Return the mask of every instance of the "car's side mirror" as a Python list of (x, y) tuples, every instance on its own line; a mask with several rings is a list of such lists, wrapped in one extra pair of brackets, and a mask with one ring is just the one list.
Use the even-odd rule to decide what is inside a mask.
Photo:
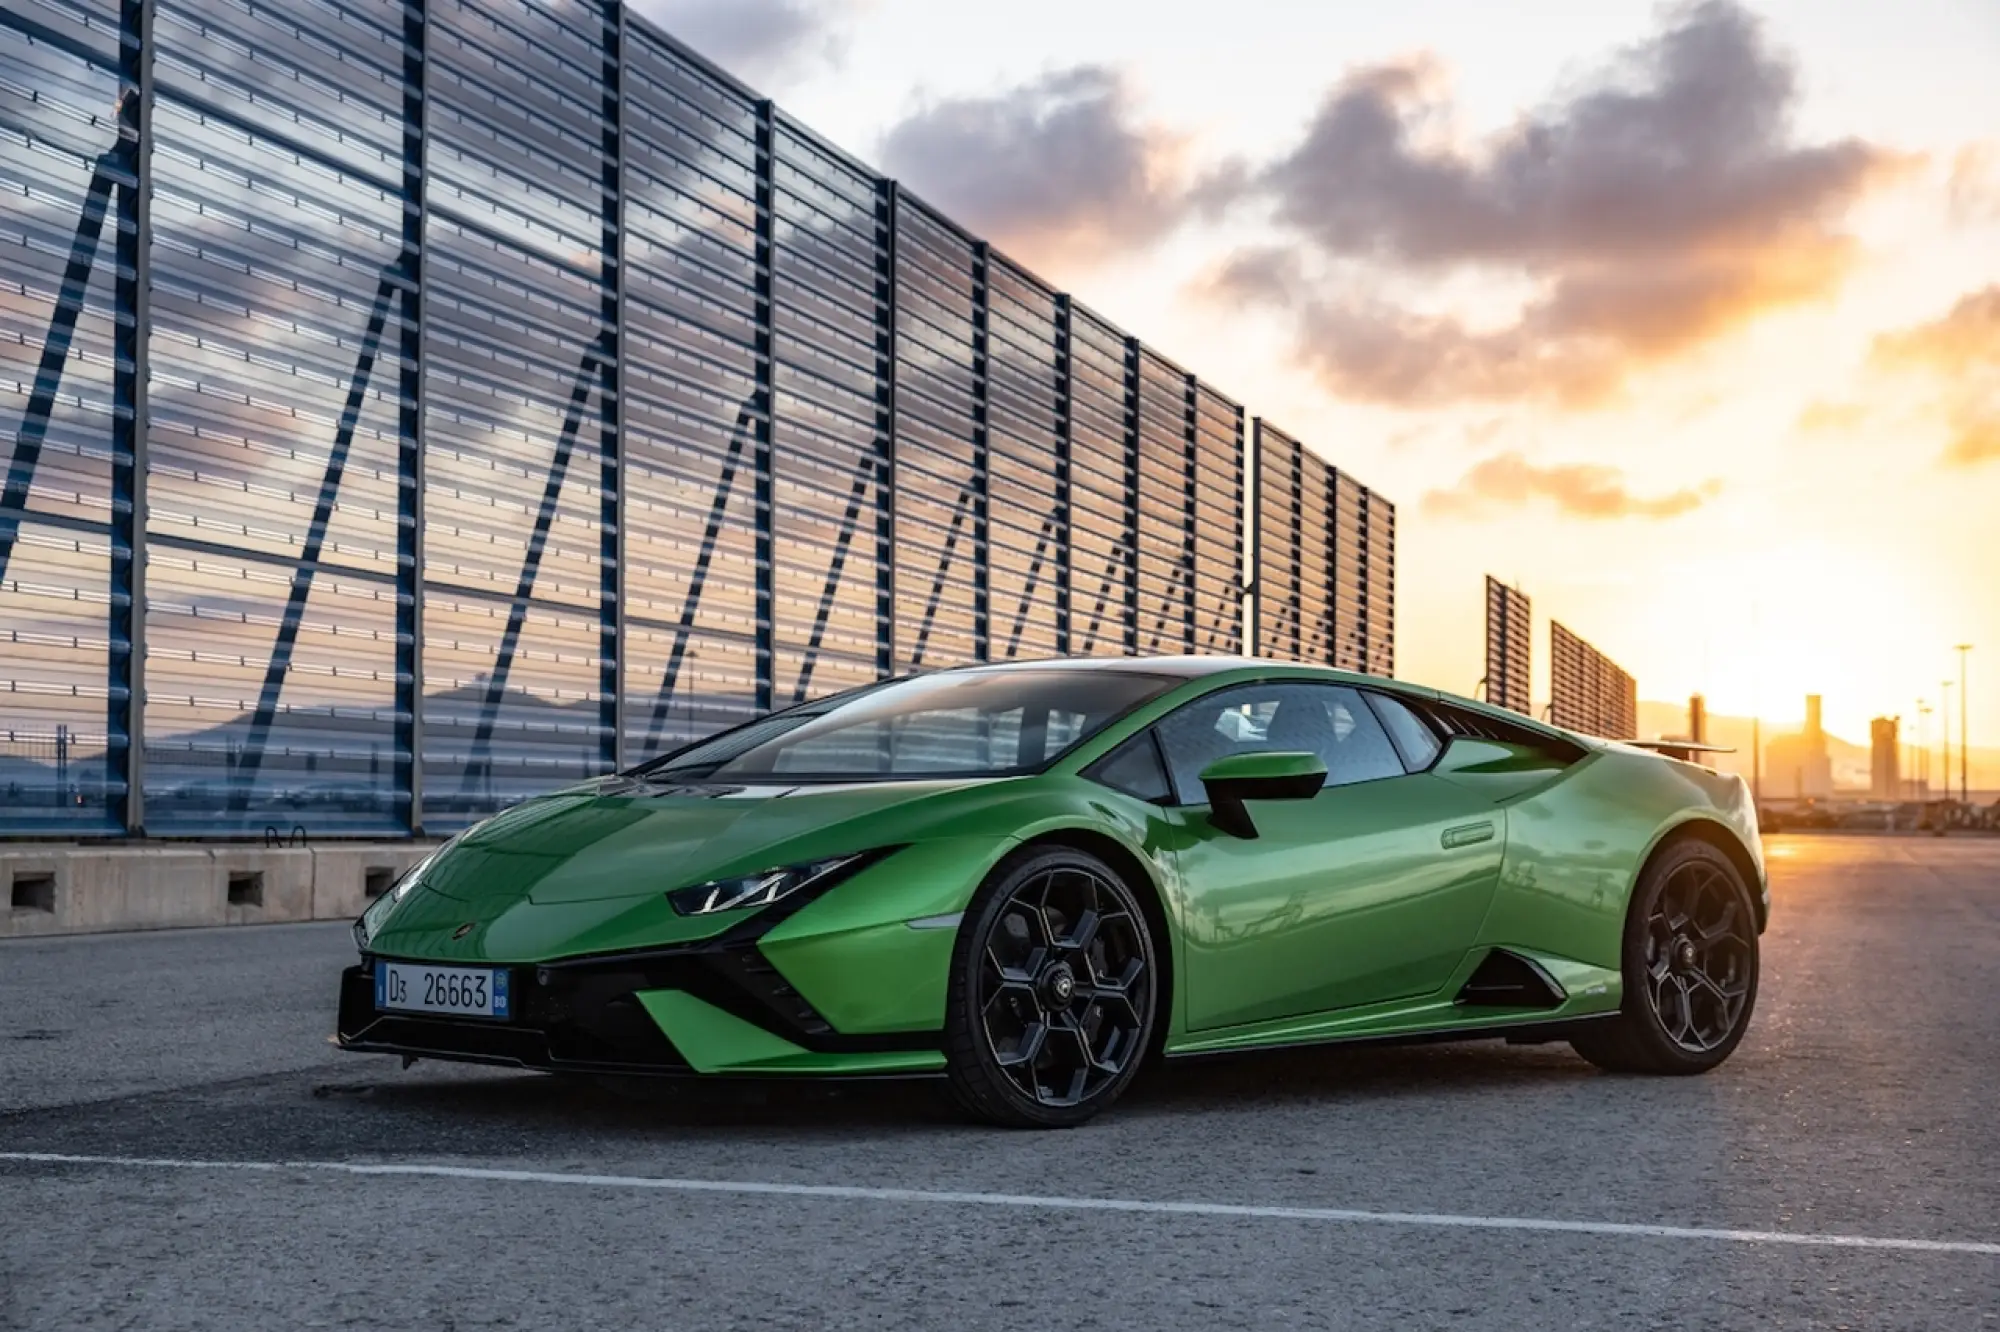
[(1258, 831), (1246, 807), (1245, 801), (1311, 799), (1323, 788), (1327, 775), (1326, 765), (1318, 755), (1297, 750), (1229, 755), (1209, 764), (1200, 775), (1210, 803), (1210, 821), (1218, 830), (1247, 840), (1258, 837)]

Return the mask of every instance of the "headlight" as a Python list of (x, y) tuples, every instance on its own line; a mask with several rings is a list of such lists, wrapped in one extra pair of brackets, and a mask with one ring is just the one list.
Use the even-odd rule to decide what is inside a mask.
[(437, 859), (457, 841), (459, 837), (453, 837), (427, 855), (408, 870), (387, 890), (370, 903), (352, 927), (354, 941), (360, 950), (366, 952), (375, 936), (400, 901), (411, 891), (421, 885), (424, 876)]
[(860, 854), (851, 854), (788, 867), (777, 868), (742, 877), (712, 881), (668, 892), (667, 899), (676, 912), (683, 915), (700, 915), (739, 909), (768, 906), (854, 864), (863, 858)]

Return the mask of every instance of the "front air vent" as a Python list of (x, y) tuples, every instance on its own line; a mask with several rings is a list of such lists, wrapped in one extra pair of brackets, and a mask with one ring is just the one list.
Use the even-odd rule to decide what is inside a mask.
[(750, 945), (715, 950), (708, 955), (710, 964), (728, 975), (784, 1022), (809, 1035), (826, 1035), (834, 1030), (827, 1022), (783, 976), (757, 947)]
[(1566, 991), (1541, 966), (1530, 959), (1503, 949), (1493, 949), (1482, 961), (1455, 998), (1455, 1003), (1463, 1006), (1554, 1009), (1567, 999)]

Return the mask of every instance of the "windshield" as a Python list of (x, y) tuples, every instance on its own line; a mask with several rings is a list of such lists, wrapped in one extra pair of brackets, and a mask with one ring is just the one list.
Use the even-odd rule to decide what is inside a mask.
[(945, 672), (896, 681), (760, 719), (642, 766), (641, 772), (684, 779), (822, 781), (931, 777), (992, 777), (1039, 771), (1075, 744), (1177, 683), (1173, 678), (1109, 669), (1070, 670), (1052, 668)]

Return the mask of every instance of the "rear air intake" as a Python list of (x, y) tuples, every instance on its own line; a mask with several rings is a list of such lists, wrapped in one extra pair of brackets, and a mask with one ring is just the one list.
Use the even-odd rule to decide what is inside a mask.
[(1529, 959), (1503, 949), (1494, 949), (1484, 958), (1456, 997), (1456, 1004), (1467, 1006), (1523, 1008), (1554, 1008), (1567, 998), (1565, 991), (1540, 965)]
[(1577, 762), (1588, 755), (1589, 751), (1570, 739), (1539, 727), (1513, 721), (1478, 710), (1443, 701), (1425, 704), (1427, 710), (1452, 738), (1460, 736), (1516, 745), (1531, 749), (1565, 765)]

